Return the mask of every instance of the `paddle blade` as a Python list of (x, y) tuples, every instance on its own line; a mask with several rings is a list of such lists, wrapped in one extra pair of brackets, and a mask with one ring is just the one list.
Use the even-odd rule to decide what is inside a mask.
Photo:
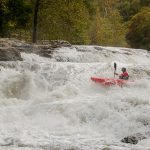
[(114, 64), (114, 68), (116, 71), (117, 67), (117, 64), (115, 62)]
[(117, 65), (118, 64), (114, 63), (114, 77), (115, 79), (115, 74), (117, 69)]

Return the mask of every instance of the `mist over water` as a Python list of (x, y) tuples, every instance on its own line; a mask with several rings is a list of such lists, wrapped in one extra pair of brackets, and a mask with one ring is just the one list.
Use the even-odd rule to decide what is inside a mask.
[[(74, 46), (74, 48), (64, 48), (58, 49), (51, 59), (39, 57), (38, 55), (22, 53), (23, 62), (0, 62), (0, 121), (0, 149), (19, 150), (74, 150), (99, 150), (107, 147), (113, 150), (127, 150), (131, 149), (138, 150), (146, 150), (150, 149), (150, 63), (150, 53), (144, 50), (94, 46)], [(117, 72), (119, 73), (122, 67), (126, 67), (130, 75), (130, 79), (135, 81), (135, 82), (122, 88), (117, 86), (109, 87), (103, 87), (97, 84), (93, 83), (90, 79), (91, 76), (103, 77), (114, 77), (113, 71), (114, 73), (113, 65), (115, 61), (117, 64)], [(121, 139), (127, 136), (136, 133), (140, 133), (144, 135), (146, 139), (139, 141), (137, 145), (126, 144), (121, 142)]]

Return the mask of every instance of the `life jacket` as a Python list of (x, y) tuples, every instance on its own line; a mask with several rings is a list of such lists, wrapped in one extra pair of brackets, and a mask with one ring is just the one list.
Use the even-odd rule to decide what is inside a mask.
[(129, 79), (129, 75), (128, 72), (124, 72), (120, 74), (119, 77), (121, 79), (128, 80)]

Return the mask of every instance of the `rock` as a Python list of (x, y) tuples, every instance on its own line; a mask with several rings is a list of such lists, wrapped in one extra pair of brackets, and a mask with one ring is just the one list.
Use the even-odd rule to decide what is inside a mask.
[(129, 137), (126, 137), (120, 141), (124, 143), (137, 144), (138, 142), (138, 141), (136, 137), (134, 136), (127, 136)]
[(126, 137), (121, 140), (121, 142), (126, 143), (135, 144), (139, 143), (137, 142), (144, 139), (146, 139), (146, 137), (140, 133), (136, 133), (136, 134), (129, 136)]
[(51, 58), (53, 53), (56, 48), (65, 47), (71, 47), (71, 44), (69, 42), (61, 40), (55, 40), (49, 41), (47, 40), (39, 41), (35, 44), (31, 43), (27, 43), (22, 41), (17, 41), (17, 40), (13, 42), (12, 41), (12, 46), (19, 50), (21, 52), (29, 53), (33, 53), (39, 55), (43, 57), (46, 57)]
[(44, 40), (46, 41), (40, 41), (36, 44), (33, 45), (33, 48), (32, 52), (41, 56), (51, 58), (53, 53), (55, 49), (62, 47), (71, 47), (71, 44), (69, 42), (61, 40), (56, 40), (48, 41)]
[(94, 47), (96, 50), (103, 51), (104, 48), (96, 46)]
[(47, 40), (43, 41), (39, 41), (35, 44), (31, 43), (28, 43), (24, 41), (20, 41), (16, 39), (2, 38), (0, 38), (0, 61), (9, 61), (22, 60), (20, 53), (21, 52), (29, 53), (33, 53), (39, 55), (43, 57), (46, 57), (51, 58), (55, 49), (57, 48), (64, 47), (71, 47), (71, 44), (69, 42), (61, 40), (55, 40), (49, 41)]
[(40, 41), (36, 44), (48, 45), (52, 48), (65, 47), (71, 47), (71, 45), (68, 41), (60, 40), (53, 40), (47, 41), (49, 40), (42, 40), (44, 41)]
[(53, 49), (50, 45), (34, 45), (32, 51), (32, 53), (34, 53), (43, 57), (46, 57), (51, 58), (54, 51), (54, 47)]
[(51, 58), (53, 53), (55, 49), (62, 47), (71, 47), (71, 44), (69, 42), (61, 40), (54, 40), (50, 41), (40, 41), (35, 45), (34, 46), (33, 50), (34, 49), (33, 53), (37, 54), (41, 56)]
[(17, 49), (10, 47), (0, 47), (0, 61), (15, 61), (19, 60), (21, 61), (24, 59), (21, 58), (21, 54), (20, 53)]
[(8, 41), (8, 39), (2, 38), (0, 38), (0, 47), (6, 47), (10, 46), (10, 45)]

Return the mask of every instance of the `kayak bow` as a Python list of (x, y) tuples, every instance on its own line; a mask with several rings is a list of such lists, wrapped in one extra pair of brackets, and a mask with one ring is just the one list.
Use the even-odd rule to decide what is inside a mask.
[(98, 77), (100, 78), (96, 77), (91, 77), (91, 80), (95, 82), (95, 83), (99, 83), (104, 86), (110, 86), (117, 85), (121, 86), (128, 83), (128, 81), (127, 80), (112, 78), (102, 78)]

